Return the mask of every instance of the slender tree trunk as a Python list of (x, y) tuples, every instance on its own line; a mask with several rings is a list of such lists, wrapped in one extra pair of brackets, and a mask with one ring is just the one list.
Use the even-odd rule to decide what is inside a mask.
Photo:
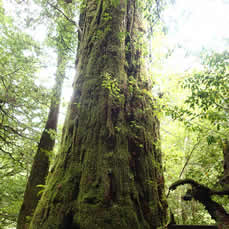
[(229, 189), (229, 140), (224, 140), (223, 143), (223, 147), (224, 163), (224, 168), (223, 172), (224, 170), (223, 179), (222, 177), (221, 182), (223, 186), (225, 189)]
[[(225, 139), (223, 142), (223, 147), (224, 163), (223, 167), (224, 169), (223, 178), (221, 179), (221, 183), (223, 187), (225, 190), (229, 190), (229, 140)], [(219, 225), (219, 229), (225, 229), (229, 228), (229, 215), (228, 213), (225, 217), (224, 214), (222, 217), (219, 213), (221, 212), (218, 213), (221, 221), (221, 224)]]
[(30, 229), (113, 229), (141, 229), (158, 228), (165, 224), (167, 206), (164, 194), (164, 184), (161, 166), (161, 156), (159, 138), (159, 123), (155, 115), (153, 105), (154, 101), (150, 95), (149, 81), (145, 74), (141, 48), (144, 43), (142, 37), (144, 32), (136, 0), (122, 0), (118, 1), (100, 0), (87, 0), (85, 8), (81, 11), (80, 22), (81, 30), (77, 61), (77, 72), (74, 84), (74, 90), (65, 123), (62, 140), (61, 152), (54, 169), (49, 175), (47, 187), (36, 209), (34, 216), (30, 225)]
[(58, 60), (58, 64), (56, 78), (56, 82), (54, 87), (48, 118), (44, 129), (41, 136), (37, 151), (35, 156), (26, 188), (24, 195), (23, 203), (20, 210), (18, 219), (17, 224), (17, 229), (27, 229), (32, 218), (35, 209), (40, 198), (39, 192), (41, 189), (36, 185), (45, 185), (45, 180), (48, 173), (49, 167), (49, 155), (52, 151), (54, 147), (55, 141), (55, 137), (53, 134), (57, 131), (57, 126), (59, 110), (61, 95), (62, 86), (64, 78), (64, 70), (63, 65), (65, 61), (59, 52)]

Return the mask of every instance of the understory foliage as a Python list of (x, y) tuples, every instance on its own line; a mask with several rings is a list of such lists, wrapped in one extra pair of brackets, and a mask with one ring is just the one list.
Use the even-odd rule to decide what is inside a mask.
[[(180, 82), (181, 90), (186, 91), (186, 96), (182, 104), (167, 107), (167, 114), (175, 121), (165, 134), (169, 139), (170, 145), (166, 148), (165, 158), (166, 176), (168, 185), (181, 178), (191, 178), (214, 189), (222, 189), (223, 184), (222, 180), (224, 172), (224, 160), (223, 153), (225, 141), (228, 141), (229, 131), (229, 80), (229, 67), (228, 65), (229, 55), (226, 51), (222, 53), (208, 52), (204, 52), (202, 56), (202, 69), (194, 71), (185, 75), (185, 79)], [(182, 195), (186, 192), (186, 188), (180, 187), (176, 193), (172, 193), (169, 199), (170, 206), (176, 217), (178, 223), (208, 223), (212, 222), (209, 216), (199, 203), (192, 201), (190, 204), (181, 200)], [(217, 201), (227, 208), (228, 197), (215, 197)], [(176, 134), (171, 135), (172, 129), (176, 128)], [(174, 167), (174, 162), (181, 165)], [(169, 162), (171, 159), (173, 162)]]
[[(184, 107), (179, 107), (175, 106), (171, 113), (172, 118), (177, 119), (183, 121), (186, 126), (192, 126), (192, 129), (207, 129), (199, 124), (195, 125), (196, 122), (205, 120), (210, 122), (211, 125), (215, 127), (215, 133), (218, 133), (221, 138), (228, 136), (229, 127), (228, 123), (229, 119), (229, 92), (228, 71), (229, 53), (226, 51), (222, 53), (204, 53), (203, 60), (203, 69), (190, 74), (186, 78), (182, 84), (182, 88), (190, 90), (190, 94), (184, 102)], [(208, 139), (209, 144), (216, 140), (213, 135), (211, 137), (209, 134)]]

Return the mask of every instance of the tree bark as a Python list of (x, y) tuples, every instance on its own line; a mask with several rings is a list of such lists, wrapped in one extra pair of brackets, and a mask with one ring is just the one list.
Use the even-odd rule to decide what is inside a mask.
[(155, 111), (153, 107), (154, 101), (150, 95), (150, 89), (149, 81), (144, 71), (142, 56), (143, 36), (144, 30), (141, 24), (140, 11), (137, 6), (138, 1), (132, 0), (111, 1), (107, 0), (88, 0), (80, 15), (80, 24), (81, 31), (77, 59), (77, 72), (74, 84), (74, 90), (64, 127), (60, 154), (53, 171), (49, 174), (47, 187), (36, 209), (34, 216), (30, 225), (30, 229), (62, 229), (66, 228), (71, 229), (115, 229), (119, 228), (126, 229), (140, 229), (159, 228), (166, 223), (166, 211), (167, 205), (164, 193), (164, 181), (162, 171), (161, 156), (159, 136), (159, 122), (155, 115)]
[(55, 138), (54, 134), (56, 133), (57, 128), (58, 118), (61, 96), (62, 87), (64, 78), (64, 70), (63, 65), (65, 61), (61, 54), (62, 53), (58, 53), (58, 61), (57, 66), (56, 81), (55, 85), (53, 89), (53, 93), (51, 101), (49, 113), (46, 124), (41, 136), (31, 170), (24, 195), (24, 199), (20, 210), (17, 222), (17, 229), (28, 229), (31, 219), (41, 195), (38, 194), (41, 189), (38, 185), (45, 185), (45, 179), (48, 174), (49, 166), (49, 156), (52, 152), (55, 144)]

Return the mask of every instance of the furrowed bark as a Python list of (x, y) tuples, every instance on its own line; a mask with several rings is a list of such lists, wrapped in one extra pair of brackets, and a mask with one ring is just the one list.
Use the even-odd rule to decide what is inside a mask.
[(153, 107), (154, 101), (150, 95), (150, 87), (149, 80), (144, 72), (144, 66), (142, 59), (142, 47), (144, 42), (142, 38), (144, 32), (141, 22), (140, 12), (137, 6), (137, 1), (131, 0), (110, 1), (106, 0), (88, 0), (85, 7), (81, 13), (79, 25), (81, 29), (77, 60), (77, 71), (74, 83), (74, 90), (63, 130), (61, 152), (54, 169), (49, 175), (47, 187), (39, 203), (29, 229), (65, 228), (72, 229), (86, 229), (90, 228), (97, 229), (115, 229), (119, 228), (126, 229), (140, 229), (159, 228), (165, 224), (167, 203), (164, 194), (164, 183), (161, 165), (161, 157), (159, 137), (159, 122), (155, 115), (155, 111)]

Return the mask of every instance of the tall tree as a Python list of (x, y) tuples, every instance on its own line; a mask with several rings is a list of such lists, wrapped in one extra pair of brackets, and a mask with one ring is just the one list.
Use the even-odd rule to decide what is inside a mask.
[(143, 35), (145, 31), (141, 23), (142, 19), (140, 6), (143, 2), (132, 0), (111, 1), (107, 0), (89, 0), (84, 2), (80, 17), (79, 42), (77, 58), (77, 71), (74, 84), (74, 90), (65, 123), (64, 127), (60, 154), (53, 170), (49, 175), (47, 186), (39, 202), (30, 225), (30, 229), (63, 228), (100, 229), (158, 228), (165, 224), (166, 218), (166, 203), (164, 195), (164, 185), (161, 162), (161, 157), (159, 137), (159, 123), (153, 108), (153, 100), (151, 96), (149, 80), (144, 71), (143, 54), (142, 48), (144, 43)]
[(27, 229), (31, 220), (34, 211), (40, 198), (39, 192), (40, 190), (40, 186), (45, 185), (45, 180), (48, 173), (50, 161), (49, 158), (53, 150), (55, 143), (55, 135), (57, 128), (59, 110), (61, 97), (61, 93), (64, 77), (64, 70), (63, 65), (64, 61), (62, 56), (59, 53), (58, 62), (58, 67), (56, 77), (56, 81), (55, 85), (53, 89), (53, 94), (50, 106), (49, 114), (47, 120), (46, 124), (41, 136), (31, 170), (24, 195), (24, 199), (20, 211), (18, 218), (17, 225), (17, 229)]
[(31, 170), (24, 195), (24, 198), (19, 215), (17, 223), (17, 229), (26, 229), (28, 228), (34, 212), (41, 195), (40, 194), (41, 188), (45, 185), (45, 181), (48, 174), (50, 162), (50, 156), (53, 151), (55, 143), (59, 112), (61, 100), (61, 93), (64, 80), (65, 76), (66, 66), (69, 61), (67, 57), (69, 57), (69, 50), (72, 44), (73, 33), (75, 26), (72, 22), (63, 17), (63, 13), (67, 17), (67, 13), (65, 14), (56, 6), (55, 10), (61, 11), (61, 14), (57, 14), (57, 16), (49, 19), (50, 20), (55, 21), (56, 33), (49, 40), (50, 45), (54, 46), (57, 52), (57, 66), (55, 84), (52, 93), (51, 102), (48, 116), (44, 130), (43, 130)]

